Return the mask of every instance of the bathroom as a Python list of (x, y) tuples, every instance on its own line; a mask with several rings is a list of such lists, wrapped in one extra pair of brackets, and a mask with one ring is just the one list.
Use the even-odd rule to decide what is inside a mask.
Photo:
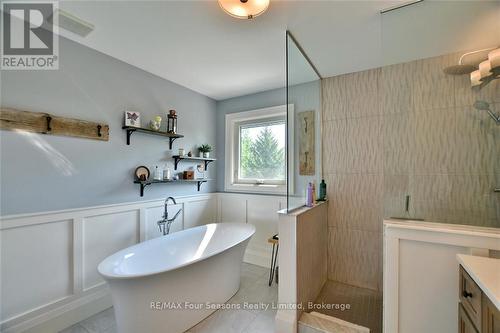
[(499, 332), (500, 320), (500, 1), (290, 1), (286, 0), (116, 1), (1, 1), (0, 140), (0, 332), (100, 333), (123, 332), (211, 332), (264, 333), (369, 332), (404, 333)]

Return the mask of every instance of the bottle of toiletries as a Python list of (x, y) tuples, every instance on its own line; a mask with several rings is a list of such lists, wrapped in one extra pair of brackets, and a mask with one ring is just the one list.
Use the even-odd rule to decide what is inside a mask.
[(320, 184), (319, 195), (319, 201), (325, 201), (326, 199), (326, 184), (324, 179), (323, 178)]
[(312, 185), (312, 190), (313, 202), (314, 204), (317, 200), (316, 191), (315, 183), (313, 180)]
[(162, 170), (158, 168), (158, 166), (155, 167), (154, 176), (154, 180), (161, 180), (163, 179)]
[(163, 180), (170, 180), (171, 176), (171, 171), (166, 165), (163, 170)]
[(313, 188), (312, 183), (309, 183), (307, 188), (306, 195), (306, 206), (308, 207), (312, 207), (313, 205)]

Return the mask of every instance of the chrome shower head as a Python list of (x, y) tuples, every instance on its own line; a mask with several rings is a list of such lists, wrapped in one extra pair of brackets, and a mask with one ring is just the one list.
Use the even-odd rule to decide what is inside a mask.
[(459, 65), (455, 65), (444, 68), (443, 71), (445, 74), (452, 75), (464, 75), (469, 74), (478, 69), (477, 68), (476, 66), (463, 64), (457, 64)]

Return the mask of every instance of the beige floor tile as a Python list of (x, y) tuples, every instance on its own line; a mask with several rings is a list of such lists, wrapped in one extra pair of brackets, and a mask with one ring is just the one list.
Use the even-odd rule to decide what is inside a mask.
[(244, 332), (245, 333), (274, 333), (275, 320), (274, 316), (270, 315), (266, 313), (262, 313), (257, 316), (247, 328)]
[(86, 328), (89, 332), (94, 333), (102, 333), (111, 328), (115, 325), (115, 317), (113, 308), (109, 308), (81, 322), (80, 321), (80, 325)]
[(58, 333), (90, 333), (89, 331), (84, 328), (84, 327), (79, 324), (77, 324), (63, 330)]
[(190, 332), (195, 333), (237, 333), (244, 332), (245, 330), (256, 317), (256, 314), (243, 310), (219, 310), (194, 327), (190, 329)]

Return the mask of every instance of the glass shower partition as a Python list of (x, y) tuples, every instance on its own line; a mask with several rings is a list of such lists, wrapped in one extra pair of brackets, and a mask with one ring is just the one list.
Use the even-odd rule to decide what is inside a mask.
[(287, 30), (286, 37), (286, 91), (287, 113), (287, 158), (288, 162), (287, 175), (287, 207), (289, 211), (305, 205), (306, 199), (306, 191), (309, 183), (314, 184), (317, 194), (321, 177), (321, 79), (318, 72), (301, 47), (291, 33)]
[[(494, 190), (500, 187), (500, 126), (490, 114), (500, 115), (500, 80), (491, 76), (473, 86), (471, 80), (471, 72), (477, 70), (479, 63), (487, 59), (489, 50), (500, 46), (500, 22), (497, 15), (498, 3), (485, 1), (427, 1), (381, 14), (382, 58), (384, 65), (378, 69), (379, 83), (379, 110), (383, 166), (384, 218), (393, 217), (424, 220), (428, 222), (450, 223), (489, 227), (500, 227), (500, 194)], [(446, 15), (446, 25), (442, 20)]]

